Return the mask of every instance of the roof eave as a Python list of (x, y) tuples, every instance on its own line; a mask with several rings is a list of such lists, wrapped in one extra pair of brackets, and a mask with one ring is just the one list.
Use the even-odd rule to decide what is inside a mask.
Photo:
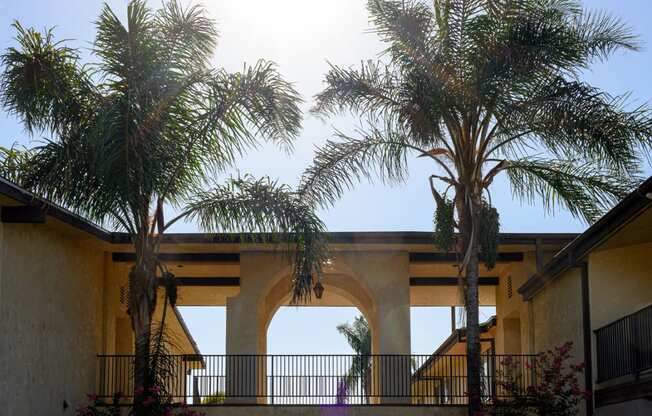
[(544, 288), (546, 284), (554, 279), (569, 268), (577, 266), (583, 262), (590, 251), (637, 217), (652, 205), (652, 201), (649, 196), (652, 191), (652, 176), (651, 176), (613, 208), (552, 258), (541, 270), (529, 278), (518, 290), (524, 300), (530, 300)]
[(92, 235), (106, 242), (111, 242), (113, 233), (72, 212), (45, 199), (37, 196), (12, 182), (0, 177), (0, 194), (12, 199), (22, 204), (39, 208), (47, 215), (73, 227)]

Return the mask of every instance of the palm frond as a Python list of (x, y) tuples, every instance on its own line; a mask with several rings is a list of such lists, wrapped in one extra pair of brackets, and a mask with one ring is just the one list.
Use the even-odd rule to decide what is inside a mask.
[(310, 112), (319, 115), (331, 115), (347, 111), (352, 111), (363, 116), (376, 116), (398, 112), (401, 106), (396, 93), (400, 80), (388, 70), (386, 66), (379, 62), (368, 61), (361, 64), (359, 69), (347, 69), (332, 65), (325, 77), (326, 88), (315, 97), (316, 103)]
[(8, 180), (17, 184), (22, 184), (31, 166), (31, 159), (34, 153), (33, 149), (29, 149), (18, 145), (15, 143), (9, 148), (0, 146), (0, 176)]
[(372, 181), (374, 177), (379, 177), (383, 181), (391, 183), (402, 183), (407, 177), (407, 157), (410, 152), (427, 153), (410, 144), (405, 133), (390, 128), (386, 130), (380, 130), (372, 126), (369, 131), (359, 131), (361, 138), (353, 138), (341, 132), (336, 133), (339, 141), (328, 140), (322, 148), (317, 150), (312, 164), (303, 174), (299, 188), (299, 193), (314, 204), (325, 205), (331, 205), (347, 190), (352, 188), (356, 183), (363, 179)]
[(163, 66), (161, 60), (163, 44), (159, 41), (152, 12), (143, 0), (135, 0), (128, 3), (126, 25), (121, 21), (108, 4), (105, 4), (98, 19), (95, 23), (97, 32), (94, 44), (93, 51), (101, 60), (98, 65), (110, 84), (115, 84), (114, 88), (124, 88), (136, 82), (154, 81), (157, 73)]
[(287, 186), (279, 185), (268, 178), (254, 179), (248, 176), (234, 179), (223, 185), (217, 185), (207, 191), (198, 191), (187, 204), (187, 210), (182, 216), (191, 220), (196, 220), (202, 229), (224, 232), (254, 232), (273, 233), (273, 237), (277, 239), (284, 237), (291, 246), (294, 257), (293, 288), (293, 302), (309, 300), (314, 276), (321, 274), (321, 267), (327, 256), (323, 233), (325, 229), (324, 225), (314, 212), (313, 208), (306, 204), (299, 195), (291, 191)]
[(588, 12), (583, 14), (581, 19), (577, 22), (575, 31), (577, 36), (582, 42), (583, 51), (588, 62), (592, 59), (596, 58), (604, 61), (616, 51), (622, 49), (636, 51), (640, 49), (640, 40), (638, 36), (633, 33), (632, 29), (628, 26), (620, 19), (605, 12)]
[(548, 82), (544, 82), (537, 91), (532, 91), (501, 111), (510, 112), (503, 117), (505, 130), (510, 132), (510, 127), (514, 126), (532, 132), (527, 138), (541, 144), (546, 150), (559, 157), (568, 157), (569, 154), (625, 171), (636, 165), (641, 155), (649, 151), (652, 146), (652, 111), (644, 106), (631, 109), (626, 95), (613, 97), (599, 89), (577, 81), (567, 81), (558, 77)]
[(513, 193), (519, 198), (533, 203), (536, 197), (541, 199), (546, 209), (552, 213), (559, 206), (568, 209), (571, 214), (584, 220), (589, 223), (594, 222), (617, 202), (630, 192), (635, 184), (630, 178), (624, 177), (617, 172), (611, 171), (581, 160), (553, 160), (529, 158), (509, 162), (506, 168), (506, 172), (511, 184)]
[(210, 145), (209, 150), (217, 151), (222, 157), (231, 158), (245, 149), (256, 144), (256, 139), (261, 136), (289, 148), (300, 131), (302, 116), (299, 106), (301, 100), (293, 85), (282, 78), (272, 62), (259, 60), (254, 66), (245, 66), (240, 73), (229, 73), (225, 71), (217, 71), (206, 85), (204, 93), (194, 103), (200, 114), (200, 127), (207, 139), (203, 142)]
[(170, 68), (183, 74), (187, 74), (201, 70), (206, 67), (215, 50), (218, 34), (213, 20), (207, 17), (205, 9), (199, 5), (192, 5), (185, 8), (178, 0), (172, 0), (164, 3), (162, 8), (156, 14), (156, 21), (160, 31), (160, 35), (164, 40), (164, 44), (169, 48), (167, 60)]
[(19, 118), (30, 133), (40, 130), (56, 133), (63, 131), (72, 124), (82, 122), (86, 114), (91, 111), (91, 104), (100, 97), (91, 82), (89, 72), (80, 65), (77, 51), (54, 41), (52, 28), (42, 33), (30, 28), (25, 28), (18, 22), (14, 22), (13, 26), (17, 33), (16, 40), (19, 47), (9, 47), (1, 58), (3, 69), (0, 79), (0, 98), (5, 109)]
[(408, 130), (413, 139), (427, 146), (434, 147), (444, 140), (441, 127), (443, 115), (439, 110), (448, 97), (444, 87), (435, 74), (430, 77), (423, 74), (419, 67), (402, 73), (390, 70), (390, 67), (380, 62), (369, 61), (361, 64), (358, 69), (348, 69), (332, 66), (325, 78), (326, 88), (315, 97), (316, 103), (311, 112), (321, 116), (331, 115), (347, 111), (351, 111), (376, 123), (390, 120)]
[(431, 8), (423, 2), (411, 0), (405, 1), (368, 0), (367, 7), (373, 27), (372, 32), (376, 33), (388, 46), (385, 52), (393, 61), (407, 63), (419, 61), (423, 64), (430, 61), (430, 54), (436, 45), (436, 38), (432, 37), (436, 26), (435, 17)]
[(371, 380), (364, 380), (369, 374), (371, 363), (371, 332), (367, 321), (363, 316), (359, 316), (354, 319), (353, 324), (342, 324), (337, 326), (337, 329), (340, 334), (344, 335), (347, 341), (356, 354), (353, 358), (349, 369), (343, 381), (344, 387), (343, 391), (338, 396), (338, 400), (344, 402), (346, 397), (351, 390), (358, 388), (363, 388), (365, 396), (368, 393), (366, 384)]

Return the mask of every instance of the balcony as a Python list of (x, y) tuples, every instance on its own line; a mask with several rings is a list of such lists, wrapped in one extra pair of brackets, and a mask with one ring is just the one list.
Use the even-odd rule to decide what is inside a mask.
[[(283, 405), (373, 405), (388, 404), (450, 406), (466, 404), (466, 355), (194, 355), (169, 356), (164, 388), (174, 401), (194, 405), (248, 404)], [(524, 391), (536, 378), (535, 355), (506, 355), (484, 354), (482, 358), (483, 401), (507, 398), (500, 386), (506, 377), (518, 381)], [(98, 397), (110, 402), (118, 392), (130, 402), (133, 389), (133, 355), (98, 355)]]
[(624, 317), (610, 324), (595, 331), (597, 355), (597, 375), (599, 383), (626, 376), (633, 376), (638, 377), (643, 372), (652, 369), (652, 305)]

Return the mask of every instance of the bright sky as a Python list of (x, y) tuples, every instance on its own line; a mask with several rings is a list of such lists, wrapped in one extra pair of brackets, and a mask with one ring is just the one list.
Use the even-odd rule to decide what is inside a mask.
[[(276, 61), (287, 80), (292, 80), (306, 101), (305, 110), (312, 104), (312, 96), (322, 88), (322, 78), (328, 67), (327, 61), (346, 66), (358, 64), (361, 60), (374, 59), (381, 47), (374, 34), (366, 33), (369, 28), (364, 0), (203, 0), (204, 4), (217, 22), (221, 36), (214, 64), (235, 71), (242, 67), (243, 62), (254, 63), (259, 57)], [(433, 206), (426, 179), (431, 167), (426, 161), (415, 161), (410, 180), (402, 187), (363, 184), (348, 194), (332, 210), (321, 213), (330, 231), (373, 230), (430, 230)], [(634, 103), (642, 104), (652, 99), (652, 85), (649, 81), (649, 70), (652, 66), (652, 28), (649, 24), (652, 8), (649, 0), (629, 0), (625, 2), (605, 0), (585, 0), (589, 8), (606, 10), (625, 20), (641, 37), (644, 51), (637, 53), (619, 53), (607, 63), (595, 65), (585, 76), (586, 80), (614, 94), (631, 92)], [(56, 26), (57, 39), (71, 39), (70, 46), (87, 48), (94, 37), (93, 21), (98, 15), (102, 2), (89, 0), (0, 0), (0, 50), (13, 44), (12, 20), (18, 20), (24, 25), (40, 28)], [(248, 155), (238, 165), (239, 172), (271, 176), (292, 185), (296, 184), (301, 173), (311, 160), (314, 148), (328, 139), (334, 127), (350, 132), (357, 123), (352, 117), (342, 117), (325, 123), (307, 115), (302, 134), (292, 155), (285, 155), (268, 146)], [(333, 327), (339, 323), (353, 320), (355, 309), (282, 309), (271, 324), (269, 340), (270, 352), (290, 352), (294, 334), (305, 334), (318, 322), (324, 333), (312, 340), (315, 351), (308, 346), (299, 352), (337, 352), (345, 345)], [(571, 232), (584, 230), (585, 226), (563, 211), (547, 217), (540, 206), (524, 206), (512, 200), (508, 185), (499, 178), (492, 189), (492, 200), (501, 212), (502, 230), (506, 232)], [(449, 332), (449, 311), (429, 310), (414, 310), (412, 327), (414, 352), (431, 352)], [(202, 350), (219, 353), (224, 339), (212, 334), (223, 334), (224, 322), (223, 310), (183, 310)], [(15, 119), (0, 111), (0, 145), (9, 146), (15, 141), (29, 146), (41, 137), (29, 138)], [(125, 15), (127, 0), (108, 0), (118, 15)], [(182, 224), (174, 231), (195, 231), (193, 224)], [(648, 165), (645, 172), (652, 174)]]

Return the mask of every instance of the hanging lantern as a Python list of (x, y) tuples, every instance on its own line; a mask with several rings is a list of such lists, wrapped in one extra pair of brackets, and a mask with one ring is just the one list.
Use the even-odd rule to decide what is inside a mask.
[(323, 295), (324, 289), (324, 288), (320, 281), (319, 281), (314, 285), (313, 290), (317, 298), (317, 299), (321, 299)]

